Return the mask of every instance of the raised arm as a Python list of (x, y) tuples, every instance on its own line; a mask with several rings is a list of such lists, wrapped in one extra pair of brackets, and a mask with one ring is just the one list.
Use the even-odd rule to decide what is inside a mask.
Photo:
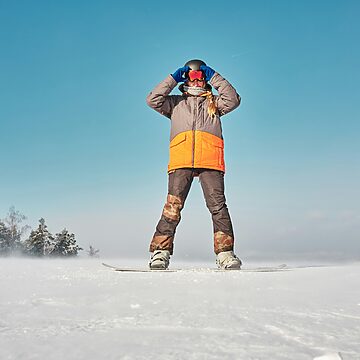
[(220, 74), (216, 72), (208, 66), (201, 66), (201, 70), (205, 73), (206, 79), (215, 89), (218, 93), (216, 104), (220, 115), (225, 115), (239, 106), (241, 101), (240, 95), (236, 92), (235, 88), (224, 78)]
[(169, 95), (176, 86), (178, 82), (181, 82), (187, 80), (184, 76), (187, 70), (188, 72), (188, 66), (179, 69), (172, 74), (167, 77), (150, 92), (146, 99), (148, 105), (155, 110), (166, 117), (170, 118), (172, 113), (173, 108), (173, 104), (172, 97)]

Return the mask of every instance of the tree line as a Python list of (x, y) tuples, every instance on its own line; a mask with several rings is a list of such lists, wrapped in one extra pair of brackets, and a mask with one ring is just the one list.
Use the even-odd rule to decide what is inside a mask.
[(23, 255), (42, 257), (64, 257), (77, 256), (79, 251), (83, 250), (76, 242), (75, 234), (71, 233), (65, 228), (60, 232), (53, 235), (49, 232), (44, 218), (40, 218), (38, 227), (30, 232), (30, 235), (24, 239), (26, 233), (31, 229), (29, 225), (22, 224), (27, 218), (13, 207), (10, 207), (8, 215), (4, 220), (0, 219), (0, 256)]

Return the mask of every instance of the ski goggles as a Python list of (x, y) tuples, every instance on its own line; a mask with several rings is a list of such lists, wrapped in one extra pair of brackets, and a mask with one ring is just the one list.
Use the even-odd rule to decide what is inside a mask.
[(204, 75), (202, 71), (196, 70), (190, 70), (188, 74), (188, 77), (190, 81), (198, 80), (203, 81), (204, 79)]

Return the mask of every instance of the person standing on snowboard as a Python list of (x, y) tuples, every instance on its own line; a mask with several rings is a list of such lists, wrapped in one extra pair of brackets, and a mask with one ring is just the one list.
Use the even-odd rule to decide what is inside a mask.
[[(173, 245), (176, 228), (180, 221), (182, 210), (194, 177), (199, 178), (207, 206), (212, 216), (214, 235), (214, 248), (218, 269), (240, 269), (241, 261), (234, 253), (234, 233), (224, 194), (224, 175), (225, 171), (224, 154), (224, 144), (220, 117), (230, 112), (240, 105), (240, 97), (232, 85), (217, 72), (200, 60), (190, 60), (183, 66), (167, 77), (151, 91), (146, 100), (149, 106), (171, 120), (170, 145), (170, 157), (168, 167), (168, 195), (161, 216), (150, 244), (151, 259), (149, 265), (150, 269), (168, 269), (170, 257), (173, 253)], [(171, 91), (178, 85), (182, 95), (170, 95)], [(212, 94), (212, 87), (217, 90), (218, 95)]]

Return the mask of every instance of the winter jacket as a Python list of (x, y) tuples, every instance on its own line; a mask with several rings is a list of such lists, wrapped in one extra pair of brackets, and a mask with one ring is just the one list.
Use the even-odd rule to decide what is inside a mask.
[(216, 105), (218, 110), (215, 116), (211, 117), (208, 113), (207, 109), (209, 100), (205, 97), (201, 96), (192, 96), (184, 93), (181, 95), (169, 95), (177, 84), (171, 75), (154, 88), (147, 97), (147, 104), (156, 111), (167, 117), (171, 120), (170, 144), (170, 157), (168, 167), (168, 172), (180, 168), (205, 168), (219, 170), (225, 172), (224, 153), (224, 144), (220, 116), (225, 115), (240, 105), (240, 97), (230, 83), (219, 74), (215, 73), (209, 83), (217, 90), (218, 95), (214, 95)]

